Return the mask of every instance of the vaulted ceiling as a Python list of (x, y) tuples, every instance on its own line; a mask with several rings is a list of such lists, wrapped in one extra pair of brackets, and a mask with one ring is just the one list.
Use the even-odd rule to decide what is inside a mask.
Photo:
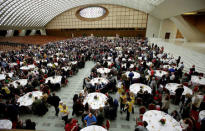
[[(38, 28), (45, 27), (45, 25), (55, 17), (65, 11), (75, 7), (84, 5), (93, 4), (110, 4), (119, 5), (139, 10), (143, 11), (150, 14), (155, 10), (154, 14), (155, 14), (160, 17), (160, 13), (164, 13), (159, 11), (161, 9), (156, 10), (160, 5), (168, 1), (170, 2), (173, 1), (177, 2), (178, 1), (197, 1), (195, 0), (0, 0), (0, 28)], [(202, 0), (196, 0), (199, 1), (204, 1)], [(168, 6), (169, 8), (169, 4), (168, 2)]]
[(0, 26), (19, 27), (42, 27), (46, 25), (46, 24), (56, 16), (65, 11), (74, 7), (75, 7), (88, 4), (113, 4), (120, 5), (144, 11), (144, 12), (148, 13), (151, 11), (164, 0), (0, 0)]

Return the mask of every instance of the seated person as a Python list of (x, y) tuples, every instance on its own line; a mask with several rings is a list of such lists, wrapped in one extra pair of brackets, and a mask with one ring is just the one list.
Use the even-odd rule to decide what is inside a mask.
[(97, 120), (95, 116), (93, 115), (91, 114), (93, 113), (89, 113), (84, 119), (84, 121), (87, 127), (88, 126), (96, 124)]
[(75, 119), (71, 119), (73, 118), (69, 119), (68, 119), (65, 126), (65, 131), (76, 131), (80, 129), (78, 125), (78, 121)]

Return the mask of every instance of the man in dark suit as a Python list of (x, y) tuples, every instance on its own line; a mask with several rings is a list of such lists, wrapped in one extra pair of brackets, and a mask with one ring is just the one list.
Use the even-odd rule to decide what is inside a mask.
[(53, 95), (51, 99), (52, 99), (51, 105), (53, 105), (55, 109), (56, 113), (55, 114), (57, 117), (59, 113), (59, 107), (58, 109), (59, 103), (61, 100), (58, 96), (57, 97), (55, 93), (53, 93)]
[(179, 105), (179, 104), (182, 94), (184, 91), (183, 85), (182, 85), (178, 86), (178, 87), (175, 91), (175, 104), (178, 105)]

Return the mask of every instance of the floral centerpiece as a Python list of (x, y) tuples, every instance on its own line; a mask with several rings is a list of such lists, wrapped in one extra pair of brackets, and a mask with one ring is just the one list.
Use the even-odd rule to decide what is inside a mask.
[(29, 96), (30, 99), (32, 97), (32, 93), (29, 93), (28, 97)]
[(95, 100), (98, 100), (98, 96), (96, 94), (94, 97)]
[(162, 120), (161, 118), (159, 122), (163, 125), (167, 124), (166, 123), (166, 119), (164, 118), (162, 118)]

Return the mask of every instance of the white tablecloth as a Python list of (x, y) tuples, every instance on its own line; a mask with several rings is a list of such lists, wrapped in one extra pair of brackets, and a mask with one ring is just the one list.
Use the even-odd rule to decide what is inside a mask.
[(130, 85), (130, 92), (135, 93), (133, 94), (137, 94), (140, 90), (141, 88), (139, 87), (142, 87), (143, 93), (145, 91), (149, 91), (147, 92), (151, 94), (152, 90), (149, 86), (143, 84), (137, 83)]
[(12, 129), (12, 122), (9, 120), (0, 120), (0, 129)]
[(9, 84), (12, 84), (16, 89), (18, 85), (17, 84), (18, 81), (22, 87), (23, 86), (27, 85), (28, 81), (27, 79), (21, 79), (14, 81), (11, 83)]
[[(175, 95), (175, 91), (178, 87), (180, 84), (176, 83), (170, 83), (166, 84), (165, 88), (169, 90), (171, 95)], [(192, 95), (192, 90), (189, 88), (185, 86), (183, 86), (184, 90), (183, 94), (181, 95), (186, 95), (188, 93)]]
[(199, 76), (192, 76), (191, 78), (191, 82), (194, 84), (205, 85), (205, 78), (203, 77), (199, 78)]
[[(53, 67), (53, 64), (52, 63), (48, 63), (47, 66), (49, 67)], [(54, 63), (55, 66), (58, 66), (58, 63)]]
[[(42, 95), (43, 95), (41, 91), (33, 91), (33, 92), (29, 92), (23, 96), (18, 99), (17, 102), (21, 103), (20, 104), (20, 106), (31, 106), (33, 103), (35, 99), (36, 96), (39, 100), (40, 99)], [(32, 97), (29, 97), (29, 93), (30, 95), (32, 93)]]
[[(147, 129), (150, 131), (182, 131), (182, 129), (179, 122), (176, 121), (173, 117), (168, 114), (165, 113), (161, 111), (153, 110), (152, 110), (145, 112), (145, 114), (143, 116), (143, 121), (146, 121), (148, 124)], [(165, 125), (162, 125), (159, 121), (162, 119), (166, 119), (166, 121)]]
[(24, 70), (29, 70), (35, 68), (35, 65), (29, 65), (27, 66), (23, 66), (19, 69)]
[(78, 62), (77, 61), (74, 61), (70, 62), (72, 65), (76, 65)]
[(90, 83), (94, 86), (96, 83), (101, 84), (106, 84), (104, 85), (108, 84), (109, 81), (105, 78), (101, 77), (97, 78), (95, 78), (90, 81)]
[(122, 49), (122, 47), (116, 47), (115, 49), (119, 51), (123, 50)]
[(100, 126), (94, 125), (90, 125), (92, 126), (88, 126), (80, 130), (81, 131), (108, 131), (106, 129)]
[(6, 77), (5, 74), (0, 74), (0, 80), (5, 80)]
[[(133, 71), (134, 74), (133, 79), (137, 79), (140, 78), (140, 74), (138, 73)], [(129, 78), (129, 73), (131, 72), (128, 71), (125, 73), (128, 78)]]
[(167, 65), (163, 65), (163, 68), (166, 69), (171, 69), (171, 68), (175, 69), (177, 67), (175, 66)]
[(52, 84), (57, 84), (57, 83), (61, 84), (61, 82), (62, 76), (54, 76), (46, 78), (45, 84), (46, 83), (48, 83), (49, 79)]
[(201, 110), (203, 111), (200, 111), (199, 116), (199, 121), (200, 121), (205, 118), (205, 110)]
[(105, 68), (98, 68), (97, 71), (98, 72), (101, 74), (105, 74), (106, 72), (106, 74), (110, 73), (111, 69)]
[(71, 70), (71, 67), (69, 66), (65, 66), (67, 67), (63, 67), (61, 68), (65, 71)]
[[(87, 102), (91, 108), (94, 109), (99, 109), (100, 107), (104, 107), (105, 105), (105, 103), (107, 100), (108, 99), (107, 96), (101, 93), (90, 93), (90, 95), (89, 93), (85, 99), (84, 98), (83, 104), (85, 105)], [(95, 96), (97, 96), (97, 99), (94, 99)]]
[[(167, 74), (167, 72), (162, 70), (155, 70), (154, 76), (155, 74), (156, 77), (160, 77), (161, 79), (162, 76)], [(152, 72), (148, 71), (150, 75), (150, 73)]]

